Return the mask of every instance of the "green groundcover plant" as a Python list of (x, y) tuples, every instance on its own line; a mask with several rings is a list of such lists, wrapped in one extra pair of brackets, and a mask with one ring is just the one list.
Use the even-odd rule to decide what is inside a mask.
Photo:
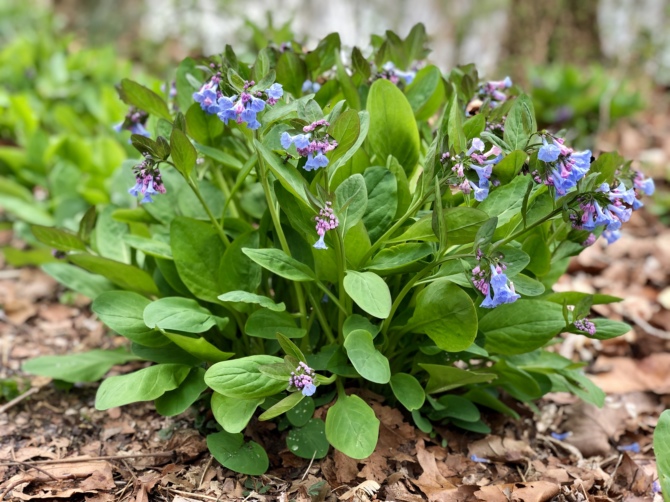
[[(27, 361), (23, 369), (71, 382), (100, 380), (114, 364), (135, 360), (155, 362), (132, 373), (106, 378), (99, 387), (95, 404), (99, 410), (154, 399), (158, 413), (172, 417), (194, 406), (211, 410), (217, 424), (203, 425), (211, 453), (226, 467), (245, 474), (262, 474), (269, 466), (263, 446), (242, 436), (251, 420), (277, 420), (281, 430), (289, 428), (285, 447), (302, 458), (323, 458), (331, 446), (355, 459), (369, 457), (377, 443), (380, 422), (358, 391), (367, 388), (407, 411), (419, 428), (430, 433), (434, 424), (487, 433), (480, 414), (483, 407), (518, 418), (508, 399), (531, 403), (548, 392), (567, 391), (601, 406), (605, 395), (582, 373), (582, 366), (549, 349), (561, 332), (605, 340), (627, 332), (627, 324), (589, 317), (591, 306), (620, 300), (607, 295), (550, 290), (571, 259), (601, 236), (611, 243), (654, 184), (614, 152), (593, 158), (590, 151), (573, 151), (559, 135), (537, 130), (532, 101), (508, 80), (480, 82), (474, 65), (455, 68), (447, 74), (427, 62), (424, 27), (418, 24), (404, 40), (392, 32), (373, 38), (371, 57), (355, 47), (343, 62), (339, 35), (330, 34), (308, 53), (295, 43), (263, 48), (252, 65), (239, 61), (230, 46), (220, 56), (201, 61), (186, 58), (176, 71), (176, 94), (169, 102), (139, 83), (123, 79), (118, 88), (121, 99), (131, 107), (124, 128), (144, 127), (130, 138), (140, 157), (125, 168), (125, 185), (112, 188), (114, 204), (88, 210), (77, 232), (37, 225), (31, 227), (36, 239), (53, 248), (62, 261), (43, 268), (67, 286), (94, 299), (92, 309), (109, 328), (131, 340), (131, 352), (97, 350), (82, 354)], [(328, 405), (325, 421), (312, 416), (316, 406)]]
[[(32, 244), (37, 244), (26, 224), (66, 227), (75, 231), (82, 216), (92, 204), (110, 204), (115, 194), (109, 188), (115, 183), (113, 177), (120, 164), (134, 153), (126, 134), (114, 131), (110, 124), (121, 122), (128, 108), (119, 101), (113, 86), (122, 78), (131, 74), (131, 63), (120, 58), (112, 47), (80, 48), (74, 36), (64, 34), (52, 15), (30, 2), (9, 2), (0, 6), (0, 205), (4, 210), (2, 227), (12, 226), (17, 235)], [(6, 259), (13, 264), (40, 263), (53, 259), (47, 250), (36, 247), (28, 251), (9, 248), (2, 249)], [(159, 90), (160, 82), (152, 81), (151, 88)]]

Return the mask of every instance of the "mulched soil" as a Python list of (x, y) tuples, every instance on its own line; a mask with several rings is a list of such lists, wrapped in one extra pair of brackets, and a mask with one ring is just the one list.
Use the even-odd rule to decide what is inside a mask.
[[(651, 437), (660, 412), (670, 404), (670, 232), (651, 213), (636, 214), (619, 242), (606, 248), (599, 241), (575, 260), (555, 289), (606, 293), (626, 298), (623, 303), (594, 307), (597, 314), (627, 321), (634, 329), (622, 338), (599, 342), (568, 334), (557, 348), (564, 356), (587, 362), (588, 375), (609, 394), (602, 410), (564, 394), (550, 394), (533, 408), (509, 402), (523, 417), (517, 421), (495, 414), (483, 415), (493, 431), (489, 436), (439, 427), (437, 435), (429, 436), (413, 427), (411, 417), (385, 405), (380, 397), (369, 393), (361, 395), (372, 405), (382, 424), (379, 445), (372, 457), (358, 462), (334, 451), (323, 460), (312, 462), (295, 457), (285, 446), (285, 435), (271, 423), (252, 422), (244, 434), (268, 448), (272, 467), (266, 475), (254, 478), (233, 473), (219, 465), (208, 453), (203, 435), (194, 427), (212, 418), (192, 410), (171, 419), (158, 415), (149, 402), (103, 411), (94, 410), (96, 384), (81, 384), (64, 391), (46, 378), (28, 376), (19, 369), (24, 360), (41, 355), (73, 353), (98, 348), (113, 348), (125, 343), (121, 337), (109, 337), (89, 309), (87, 299), (72, 296), (38, 270), (0, 267), (0, 404), (0, 466), (0, 500), (144, 501), (305, 500), (484, 501), (546, 501), (662, 500), (652, 487), (657, 477)], [(19, 383), (20, 401), (2, 401), (2, 393), (13, 382)], [(650, 145), (638, 137), (624, 153), (640, 158), (639, 145)], [(113, 375), (136, 369), (137, 363), (114, 367)], [(631, 130), (625, 129), (604, 139), (619, 140)], [(551, 434), (569, 432), (564, 440)], [(323, 407), (314, 416), (324, 417)]]

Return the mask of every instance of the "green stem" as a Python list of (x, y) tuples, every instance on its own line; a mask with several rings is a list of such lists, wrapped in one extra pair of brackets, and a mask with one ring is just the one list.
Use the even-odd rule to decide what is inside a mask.
[(308, 298), (313, 308), (317, 318), (318, 319), (324, 333), (328, 339), (331, 344), (335, 344), (336, 340), (334, 336), (331, 328), (324, 314), (320, 304), (314, 297), (308, 288), (307, 292)]
[(338, 398), (344, 398), (347, 396), (346, 395), (343, 382), (343, 377), (339, 376), (338, 376), (336, 380), (336, 384), (338, 393)]
[(321, 281), (317, 280), (316, 283), (317, 287), (319, 287), (340, 310), (342, 312), (347, 315), (347, 310), (338, 299), (333, 292), (330, 291)]
[(193, 191), (203, 207), (225, 246), (226, 247), (230, 246), (230, 242), (225, 233), (221, 225), (215, 216), (214, 216), (209, 207), (206, 203), (199, 189), (195, 183), (189, 178), (185, 180), (189, 186)]
[[(389, 316), (384, 321), (382, 327), (382, 334), (386, 336), (394, 315), (396, 311), (405, 297), (416, 284), (419, 281), (425, 277), (437, 266), (448, 261), (463, 258), (473, 257), (476, 255), (470, 254), (460, 254), (442, 257), (430, 263), (417, 273), (408, 281), (392, 303), (392, 305)], [(389, 349), (394, 350), (397, 341), (397, 337), (393, 337), (393, 342), (390, 337), (388, 341), (389, 345)]]
[(347, 295), (344, 286), (344, 278), (345, 274), (346, 260), (342, 236), (339, 228), (337, 228), (335, 234), (336, 235), (335, 240), (337, 248), (336, 252), (338, 272), (338, 282), (339, 300), (338, 305), (339, 309), (338, 316), (338, 335), (340, 343), (344, 344), (343, 325), (346, 317), (349, 313), (346, 308), (346, 303)]
[[(271, 194), (271, 189), (267, 177), (267, 172), (260, 152), (257, 152), (258, 160), (258, 174), (265, 194), (268, 207), (274, 227), (280, 242), (283, 251), (289, 256), (291, 256), (291, 252), (282, 228), (276, 206)], [(301, 315), (301, 327), (305, 330), (307, 321), (305, 300), (303, 290), (299, 282), (292, 282), (296, 294), (297, 300)]]
[(370, 258), (380, 247), (384, 245), (388, 238), (394, 234), (405, 222), (409, 218), (417, 211), (432, 194), (434, 192), (434, 188), (432, 188), (418, 200), (408, 208), (404, 215), (397, 220), (371, 247), (364, 255), (360, 262), (362, 264), (366, 264)]
[[(226, 205), (228, 200), (231, 198), (231, 192), (225, 179), (222, 172), (222, 168), (217, 167), (219, 166), (215, 166), (212, 170), (215, 180), (222, 191), (225, 197), (224, 205)], [(235, 218), (239, 218), (239, 214), (236, 206), (234, 205), (230, 208), (231, 216)], [(221, 214), (221, 221), (222, 227), (224, 226), (225, 210)]]
[(235, 198), (236, 193), (241, 187), (254, 166), (257, 162), (258, 157), (256, 153), (253, 153), (245, 163), (242, 169), (237, 175), (237, 179), (230, 192), (229, 198), (226, 199), (224, 203), (223, 213), (224, 215), (230, 202), (233, 202), (238, 213), (243, 213), (238, 201)]
[(492, 247), (490, 251), (492, 252), (498, 248), (503, 246), (508, 243), (515, 240), (522, 235), (539, 226), (551, 219), (562, 212), (563, 208), (562, 207), (556, 209), (544, 217), (530, 225), (514, 233), (510, 236), (502, 240), (495, 243)]

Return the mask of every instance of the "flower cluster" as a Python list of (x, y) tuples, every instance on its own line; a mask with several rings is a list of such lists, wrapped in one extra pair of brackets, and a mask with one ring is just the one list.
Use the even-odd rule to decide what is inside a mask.
[(230, 119), (239, 124), (246, 123), (247, 127), (252, 130), (258, 129), (261, 124), (257, 118), (257, 114), (263, 110), (266, 104), (272, 106), (283, 96), (283, 89), (281, 84), (276, 83), (265, 90), (266, 100), (262, 99), (263, 92), (259, 91), (251, 92), (250, 88), (255, 85), (254, 81), (245, 82), (243, 92), (238, 96), (223, 96), (219, 89), (219, 84), (222, 76), (218, 73), (203, 85), (199, 91), (193, 94), (193, 99), (200, 104), (201, 108), (208, 114), (216, 114), (227, 126)]
[(405, 71), (400, 70), (395, 67), (394, 63), (389, 61), (383, 65), (382, 69), (378, 75), (379, 78), (383, 78), (388, 80), (397, 85), (401, 80), (407, 85), (411, 84), (415, 77), (417, 72), (415, 70)]
[[(512, 303), (521, 297), (515, 291), (513, 283), (509, 282), (505, 273), (506, 267), (503, 263), (491, 263), (489, 269), (477, 265), (472, 271), (472, 281), (475, 288), (481, 292), (485, 297), (480, 306), (486, 308), (493, 308), (506, 303)], [(481, 254), (478, 250), (477, 257), (481, 262)]]
[(141, 110), (131, 107), (129, 111), (126, 115), (123, 121), (113, 127), (115, 131), (120, 132), (123, 130), (129, 130), (133, 134), (141, 135), (149, 138), (151, 135), (145, 127), (146, 122), (148, 118), (148, 114)]
[(538, 152), (538, 159), (546, 164), (546, 168), (544, 180), (537, 171), (533, 171), (533, 179), (538, 183), (542, 183), (555, 188), (555, 196), (557, 199), (567, 194), (586, 174), (589, 171), (591, 159), (591, 151), (587, 150), (580, 152), (576, 152), (572, 149), (564, 145), (564, 140), (561, 138), (553, 138), (550, 144), (545, 137), (542, 146)]
[(491, 81), (480, 84), (477, 93), (478, 98), (483, 101), (489, 100), (490, 106), (494, 108), (507, 100), (508, 96), (503, 91), (511, 87), (512, 86), (512, 82), (509, 76), (500, 81)]
[(596, 334), (596, 327), (594, 323), (587, 318), (586, 318), (575, 321), (573, 324), (575, 328), (583, 332), (585, 332), (592, 336)]
[(211, 79), (202, 86), (198, 92), (193, 93), (192, 98), (201, 105), (202, 110), (209, 114), (216, 114), (219, 110), (218, 99), (222, 96), (219, 90), (219, 84), (221, 80), (221, 73), (217, 72)]
[[(479, 138), (474, 138), (469, 149), (464, 156), (458, 155), (454, 157), (454, 164), (451, 169), (455, 175), (456, 179), (453, 184), (458, 186), (465, 195), (474, 192), (475, 200), (480, 202), (487, 198), (489, 194), (490, 183), (496, 185), (495, 181), (491, 182), (492, 169), (495, 164), (499, 163), (503, 157), (500, 147), (494, 146), (484, 153), (485, 146), (483, 141)], [(476, 183), (466, 177), (466, 168), (470, 171), (476, 173), (478, 179)], [(449, 154), (444, 154), (441, 161), (445, 162), (450, 158)]]
[(321, 88), (321, 84), (317, 82), (312, 82), (312, 81), (308, 79), (303, 83), (302, 88), (302, 93), (304, 94), (308, 94), (312, 93), (316, 94)]
[(318, 215), (315, 217), (316, 225), (316, 230), (319, 237), (313, 248), (320, 249), (328, 249), (324, 241), (325, 233), (329, 230), (333, 230), (339, 226), (339, 221), (333, 211), (331, 202), (327, 200), (325, 207), (320, 210)]
[(301, 391), (304, 396), (312, 396), (316, 390), (316, 386), (314, 382), (315, 373), (313, 369), (309, 367), (306, 363), (300, 362), (297, 368), (292, 372), (289, 381), (289, 390), (294, 389)]
[(136, 180), (136, 184), (127, 191), (135, 197), (142, 195), (141, 203), (146, 203), (153, 202), (152, 195), (163, 194), (166, 192), (165, 186), (163, 184), (160, 171), (157, 165), (149, 158), (147, 158), (133, 168)]
[(634, 187), (627, 190), (621, 185), (613, 189), (605, 182), (593, 193), (581, 199), (578, 209), (570, 215), (573, 228), (592, 231), (599, 227), (605, 227), (602, 234), (610, 245), (621, 237), (620, 231), (621, 225), (630, 219), (632, 211), (642, 207), (642, 203), (637, 198), (637, 194)]
[[(337, 147), (337, 141), (330, 139), (329, 134), (322, 131), (331, 125), (325, 120), (321, 119), (308, 125), (303, 128), (303, 134), (290, 135), (288, 132), (283, 132), (280, 138), (281, 145), (285, 149), (290, 148), (291, 144), (295, 144), (298, 154), (303, 157), (308, 157), (303, 169), (307, 171), (315, 170), (327, 166), (329, 161), (325, 154)], [(312, 136), (316, 129), (321, 129), (322, 133), (315, 137)]]

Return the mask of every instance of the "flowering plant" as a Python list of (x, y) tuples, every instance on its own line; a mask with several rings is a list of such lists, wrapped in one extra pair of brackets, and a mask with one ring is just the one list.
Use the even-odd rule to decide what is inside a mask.
[[(600, 405), (605, 395), (582, 374), (581, 367), (547, 348), (559, 333), (571, 332), (602, 340), (628, 331), (624, 323), (589, 317), (592, 305), (619, 301), (606, 295), (551, 291), (551, 286), (566, 269), (569, 259), (603, 234), (611, 242), (654, 184), (614, 153), (575, 152), (559, 135), (537, 129), (531, 100), (507, 79), (480, 84), (475, 66), (457, 67), (446, 75), (425, 60), (424, 28), (418, 24), (404, 41), (390, 32), (368, 61), (356, 47), (345, 65), (338, 36), (332, 33), (306, 54), (296, 44), (262, 49), (252, 68), (239, 62), (229, 46), (221, 57), (200, 63), (188, 58), (177, 68), (173, 113), (164, 98), (137, 83), (124, 79), (119, 88), (123, 101), (148, 115), (145, 126), (151, 137), (135, 133), (130, 139), (143, 158), (135, 164), (130, 198), (83, 221), (79, 234), (34, 225), (35, 237), (59, 251), (68, 262), (46, 269), (67, 285), (80, 289), (82, 274), (95, 284), (92, 309), (107, 326), (132, 341), (132, 355), (95, 355), (95, 372), (84, 375), (93, 381), (121, 359), (138, 358), (157, 363), (131, 373), (107, 378), (99, 388), (95, 406), (102, 409), (153, 399), (160, 414), (176, 415), (194, 404), (211, 408), (219, 430), (208, 435), (209, 450), (225, 466), (251, 475), (264, 472), (269, 462), (263, 447), (240, 434), (254, 417), (293, 426), (286, 439), (289, 450), (305, 458), (323, 458), (331, 445), (355, 459), (370, 456), (377, 443), (379, 421), (358, 390), (368, 387), (407, 411), (419, 427), (429, 432), (434, 422), (486, 433), (481, 407), (518, 417), (508, 398), (529, 402), (551, 391), (567, 391)], [(34, 360), (25, 369), (81, 380), (82, 372), (64, 375)], [(125, 255), (108, 256), (100, 248), (108, 239), (117, 239)], [(315, 406), (330, 404), (324, 421), (312, 417)]]

